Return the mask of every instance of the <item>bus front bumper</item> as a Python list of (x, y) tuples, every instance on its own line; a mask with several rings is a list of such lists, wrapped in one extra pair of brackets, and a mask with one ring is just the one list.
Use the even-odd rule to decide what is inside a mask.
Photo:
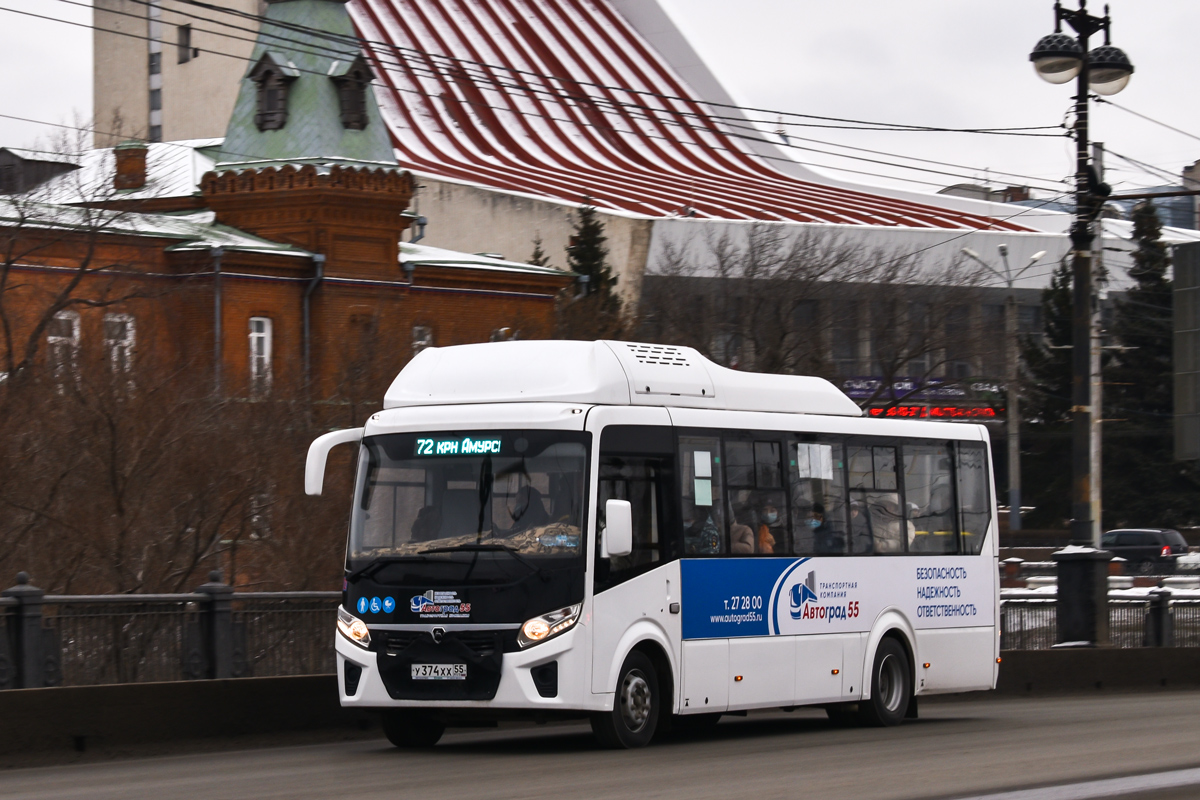
[[(586, 640), (581, 625), (563, 634), (519, 652), (504, 653), (502, 657), (500, 679), (494, 696), (489, 700), (395, 699), (387, 691), (378, 661), (389, 656), (364, 649), (337, 633), (336, 642), (339, 693), (341, 706), (357, 708), (461, 708), (531, 710), (602, 710), (603, 698), (591, 694), (589, 685), (591, 666), (583, 644)], [(353, 680), (347, 681), (347, 663), (362, 669), (355, 687)], [(549, 677), (555, 677), (552, 693)], [(348, 687), (354, 687), (353, 693), (346, 692)]]

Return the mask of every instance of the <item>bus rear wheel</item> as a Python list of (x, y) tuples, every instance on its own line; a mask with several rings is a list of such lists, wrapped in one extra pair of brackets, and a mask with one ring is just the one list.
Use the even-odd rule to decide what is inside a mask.
[(440, 740), (445, 730), (445, 725), (439, 721), (427, 716), (404, 711), (385, 711), (382, 715), (382, 726), (386, 737), (390, 743), (399, 748), (425, 748), (432, 747)]
[(591, 718), (591, 726), (596, 737), (602, 746), (614, 749), (628, 749), (642, 747), (649, 744), (656, 730), (661, 709), (661, 700), (656, 672), (649, 658), (639, 651), (633, 651), (626, 659), (619, 674), (612, 711), (593, 714)]
[(904, 719), (912, 697), (912, 685), (910, 664), (904, 647), (893, 638), (887, 637), (881, 640), (875, 655), (871, 676), (871, 698), (862, 700), (858, 705), (858, 716), (861, 724), (878, 727), (899, 725)]

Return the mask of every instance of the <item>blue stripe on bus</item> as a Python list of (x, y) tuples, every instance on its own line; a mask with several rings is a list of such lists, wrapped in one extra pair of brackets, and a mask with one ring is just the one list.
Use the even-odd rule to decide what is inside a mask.
[(809, 559), (779, 558), (725, 558), (681, 559), (682, 639), (695, 639), (764, 636), (779, 631), (777, 618), (770, 626), (769, 617), (772, 598), (783, 577)]

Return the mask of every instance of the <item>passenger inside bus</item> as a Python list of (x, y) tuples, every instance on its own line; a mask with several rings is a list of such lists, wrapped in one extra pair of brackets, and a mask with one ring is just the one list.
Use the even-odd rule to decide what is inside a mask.
[(752, 509), (744, 496), (746, 492), (731, 492), (730, 544), (730, 552), (737, 554), (752, 554), (756, 552), (755, 543), (755, 531), (751, 524), (754, 516)]
[(757, 553), (771, 554), (775, 553), (778, 546), (783, 544), (784, 535), (777, 503), (772, 497), (765, 499), (760, 499), (758, 516), (759, 524), (756, 540)]
[(812, 530), (813, 536), (813, 551), (818, 554), (837, 554), (845, 552), (845, 538), (842, 532), (834, 528), (826, 519), (824, 505), (818, 502), (814, 504), (811, 510), (808, 524)]
[(441, 532), (441, 515), (439, 509), (435, 506), (430, 505), (420, 509), (411, 527), (411, 542), (419, 542), (430, 541), (439, 537)]
[(540, 491), (532, 485), (526, 485), (518, 489), (509, 504), (508, 509), (514, 525), (505, 533), (510, 536), (522, 531), (548, 524), (550, 520)]

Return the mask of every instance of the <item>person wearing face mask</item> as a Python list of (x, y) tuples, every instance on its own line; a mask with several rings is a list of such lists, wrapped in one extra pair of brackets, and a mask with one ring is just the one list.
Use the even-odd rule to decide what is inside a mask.
[(815, 551), (820, 554), (827, 554), (843, 552), (844, 548), (844, 543), (841, 536), (825, 520), (825, 507), (819, 501), (813, 504), (807, 524), (813, 530)]
[(777, 507), (768, 501), (762, 508), (759, 514), (760, 524), (757, 534), (757, 553), (775, 553), (776, 539), (771, 529), (778, 527), (780, 518)]

